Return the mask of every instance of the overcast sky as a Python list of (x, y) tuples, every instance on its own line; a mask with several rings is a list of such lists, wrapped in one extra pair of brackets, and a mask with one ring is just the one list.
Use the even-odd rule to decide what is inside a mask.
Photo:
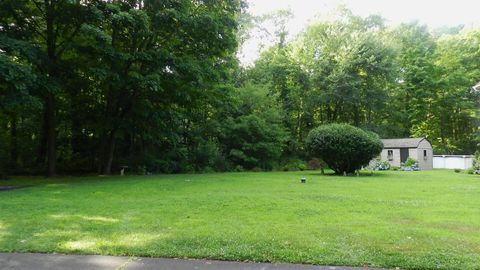
[[(478, 25), (480, 21), (480, 0), (367, 0), (248, 0), (249, 6), (249, 12), (254, 15), (260, 15), (282, 9), (290, 9), (294, 16), (287, 29), (292, 37), (297, 34), (317, 16), (321, 16), (330, 13), (337, 7), (342, 4), (351, 10), (355, 15), (359, 15), (364, 17), (373, 14), (379, 14), (386, 19), (388, 25), (398, 25), (399, 23), (417, 20), (428, 25), (433, 28), (443, 26), (453, 26), (461, 24), (470, 25), (474, 24)], [(258, 56), (259, 42), (258, 38), (253, 38), (244, 45), (243, 52), (240, 56), (243, 63), (246, 64), (253, 62)]]

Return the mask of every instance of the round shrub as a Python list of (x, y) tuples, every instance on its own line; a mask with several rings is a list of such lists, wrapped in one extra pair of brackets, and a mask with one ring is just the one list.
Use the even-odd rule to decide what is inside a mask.
[(347, 124), (327, 124), (311, 130), (307, 138), (307, 147), (312, 155), (320, 158), (333, 170), (338, 174), (348, 173), (352, 173), (364, 166), (368, 165), (371, 160), (380, 154), (383, 148), (383, 144), (378, 135)]

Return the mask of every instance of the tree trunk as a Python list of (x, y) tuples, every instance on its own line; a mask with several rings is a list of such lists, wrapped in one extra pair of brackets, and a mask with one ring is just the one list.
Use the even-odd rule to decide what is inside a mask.
[(102, 172), (102, 173), (106, 175), (110, 175), (111, 174), (111, 170), (114, 154), (116, 141), (115, 136), (115, 131), (111, 131), (107, 141), (104, 165)]
[(82, 124), (80, 120), (74, 115), (72, 115), (71, 128), (71, 142), (72, 152), (74, 156), (80, 156), (87, 153), (88, 152), (84, 150), (86, 144), (82, 131)]
[(56, 133), (55, 128), (56, 122), (55, 109), (55, 99), (52, 93), (49, 93), (46, 104), (46, 108), (47, 114), (46, 112), (47, 130), (47, 139), (46, 137), (47, 145), (47, 157), (48, 165), (47, 176), (52, 177), (56, 175)]
[(297, 113), (296, 126), (297, 139), (298, 141), (302, 141), (302, 126), (301, 128), (302, 120), (302, 108), (300, 108)]
[(46, 159), (47, 147), (47, 113), (46, 106), (45, 106), (43, 114), (41, 130), (39, 142), (39, 147), (37, 161), (37, 165), (41, 165), (43, 167), (44, 164)]
[(360, 124), (360, 110), (358, 106), (354, 106), (353, 108), (354, 116), (353, 114), (354, 122), (354, 126), (358, 127)]
[(17, 119), (16, 115), (12, 114), (11, 121), (10, 140), (11, 138), (10, 151), (10, 160), (11, 164), (10, 165), (10, 171), (13, 172), (16, 170), (18, 158), (18, 148), (17, 127)]
[(97, 170), (99, 174), (102, 174), (103, 172), (105, 158), (106, 148), (106, 143), (107, 137), (105, 132), (103, 131), (102, 131), (99, 137), (99, 148), (97, 160), (98, 161), (96, 165), (97, 165)]
[[(51, 177), (56, 175), (56, 131), (55, 133), (56, 125), (56, 115), (55, 96), (51, 89), (46, 89), (48, 91), (45, 104), (46, 108), (46, 124), (47, 128), (46, 131), (47, 153), (47, 161), (48, 165), (47, 176)], [(46, 16), (46, 36), (48, 63), (47, 62), (49, 76), (54, 79), (58, 78), (56, 58), (56, 36), (54, 26), (54, 3), (48, 0), (44, 0)]]

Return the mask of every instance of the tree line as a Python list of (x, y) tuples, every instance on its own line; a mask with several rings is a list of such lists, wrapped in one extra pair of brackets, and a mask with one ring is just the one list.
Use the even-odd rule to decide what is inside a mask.
[(336, 20), (315, 22), (293, 40), (286, 39), (284, 12), (274, 18), (280, 24), (275, 32), (276, 44), (264, 51), (252, 67), (242, 67), (235, 55), (253, 22), (245, 11), (246, 4), (238, 0), (112, 0), (108, 1), (94, 0), (2, 0), (0, 4), (0, 171), (12, 174), (102, 173), (109, 174), (126, 165), (130, 171), (141, 173), (156, 172), (170, 173), (208, 171), (288, 169), (310, 158), (305, 149), (306, 136), (311, 129), (322, 124), (338, 122), (351, 124), (377, 133), (382, 137), (425, 136), (431, 141), (437, 153), (474, 153), (478, 143), (479, 91), (474, 87), (480, 80), (480, 31), (457, 28), (441, 29), (436, 32), (416, 23), (387, 28), (379, 16), (361, 18), (343, 10)]
[(480, 30), (461, 26), (431, 30), (417, 22), (405, 23), (395, 27), (387, 27), (381, 17), (374, 15), (364, 18), (353, 15), (350, 11), (341, 8), (335, 17), (327, 21), (314, 22), (296, 37), (289, 41), (285, 38), (287, 34), (285, 24), (289, 21), (278, 19), (289, 15), (284, 12), (272, 14), (270, 20), (276, 21), (275, 45), (264, 51), (252, 67), (246, 70), (241, 83), (254, 88), (264, 88), (265, 94), (276, 100), (282, 115), (282, 121), (290, 136), (287, 144), (302, 152), (305, 138), (313, 127), (336, 122), (351, 124), (379, 134), (382, 138), (425, 137), (431, 142), (437, 154), (473, 154), (478, 147), (479, 140), (480, 94)]

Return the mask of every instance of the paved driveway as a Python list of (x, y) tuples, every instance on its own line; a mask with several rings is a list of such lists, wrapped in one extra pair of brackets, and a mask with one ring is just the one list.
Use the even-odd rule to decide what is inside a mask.
[(342, 267), (326, 266), (318, 266), (291, 264), (246, 263), (240, 262), (230, 262), (206, 260), (194, 260), (172, 259), (127, 257), (102, 256), (92, 255), (71, 255), (49, 254), (23, 253), (0, 253), (0, 270), (57, 270), (63, 269), (80, 270), (90, 269), (107, 270), (154, 270), (253, 270), (361, 270), (369, 269), (367, 268)]

